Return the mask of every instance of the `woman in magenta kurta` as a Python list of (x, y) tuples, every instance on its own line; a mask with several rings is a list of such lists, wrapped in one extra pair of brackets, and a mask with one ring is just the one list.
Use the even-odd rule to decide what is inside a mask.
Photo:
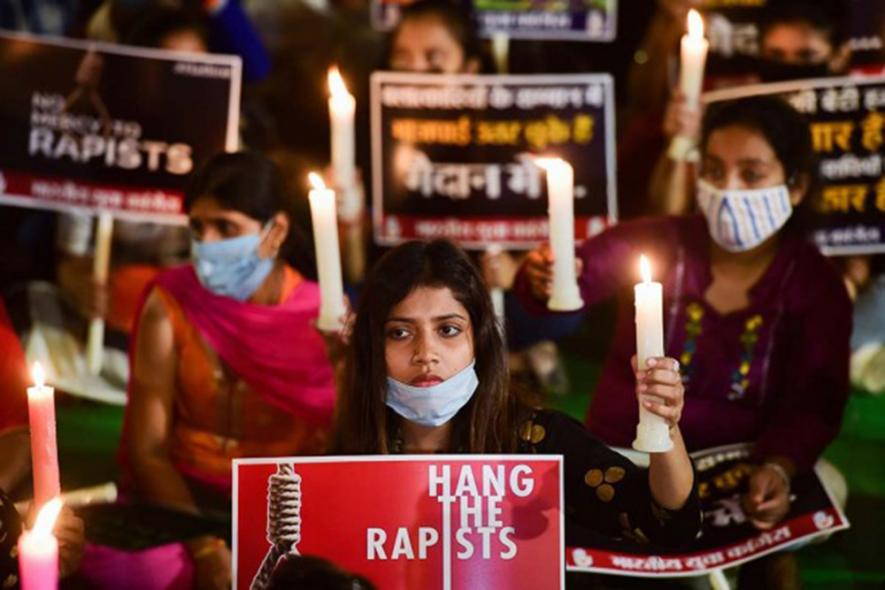
[[(698, 202), (704, 215), (649, 219), (622, 224), (582, 244), (579, 249), (581, 294), (588, 305), (619, 294), (623, 296), (614, 342), (586, 419), (591, 431), (609, 444), (628, 447), (635, 436), (638, 414), (632, 374), (621, 367), (636, 349), (630, 286), (638, 281), (638, 259), (642, 252), (653, 261), (655, 278), (664, 286), (665, 354), (680, 360), (686, 392), (682, 429), (689, 450), (753, 440), (759, 466), (751, 476), (745, 506), (754, 525), (769, 529), (785, 515), (789, 505), (789, 479), (794, 473), (810, 469), (839, 430), (847, 394), (851, 305), (838, 273), (813, 245), (803, 240), (800, 219), (813, 183), (814, 160), (806, 121), (785, 103), (775, 98), (742, 99), (710, 110), (705, 122), (701, 148), (703, 156)], [(541, 312), (548, 287), (550, 254), (544, 249), (533, 253), (520, 275), (518, 288), (524, 301)]]

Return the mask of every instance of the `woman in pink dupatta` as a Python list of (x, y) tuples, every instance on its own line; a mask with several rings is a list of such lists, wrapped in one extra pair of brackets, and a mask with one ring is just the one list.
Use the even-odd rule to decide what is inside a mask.
[[(255, 152), (216, 155), (196, 176), (186, 200), (194, 241), (192, 245), (193, 264), (163, 272), (148, 289), (139, 316), (130, 358), (131, 378), (122, 449), (124, 468), (136, 498), (193, 512), (230, 511), (231, 459), (239, 457), (317, 454), (324, 451), (335, 399), (334, 376), (322, 336), (312, 327), (320, 306), (318, 288), (281, 259), (280, 253), (303, 237), (289, 216), (281, 174), (272, 162)], [(230, 584), (230, 552), (223, 540), (208, 537), (131, 554), (97, 547), (87, 554), (94, 586), (138, 588), (228, 588)]]

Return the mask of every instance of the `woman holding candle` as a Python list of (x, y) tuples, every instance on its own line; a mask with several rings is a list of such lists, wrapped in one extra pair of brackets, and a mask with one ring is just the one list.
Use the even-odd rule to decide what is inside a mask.
[[(766, 8), (762, 16), (759, 33), (759, 54), (756, 64), (756, 72), (740, 78), (719, 82), (718, 87), (845, 75), (849, 64), (850, 48), (839, 25), (842, 11), (807, 2), (787, 2)], [(696, 172), (696, 155), (692, 150), (700, 134), (703, 108), (693, 91), (682, 84), (673, 93), (664, 111), (662, 127), (664, 136), (672, 139), (671, 150), (659, 158), (652, 174), (648, 192), (652, 210), (666, 214), (680, 214), (690, 211), (694, 202), (691, 185)], [(683, 44), (683, 64), (689, 61)], [(699, 81), (694, 91), (701, 90)]]
[[(148, 292), (141, 311), (131, 358), (132, 372), (123, 441), (123, 460), (135, 494), (143, 500), (193, 512), (229, 511), (231, 487), (231, 460), (236, 457), (316, 454), (323, 450), (335, 399), (333, 372), (323, 339), (313, 326), (319, 307), (319, 288), (286, 262), (288, 256), (302, 267), (310, 258), (306, 240), (293, 215), (279, 171), (269, 159), (252, 151), (214, 156), (197, 174), (185, 198), (193, 237), (193, 264), (163, 272)], [(207, 537), (182, 545), (170, 545), (131, 556), (116, 554), (115, 568), (100, 568), (101, 551), (94, 555), (95, 586), (112, 588), (125, 575), (127, 588), (151, 588), (228, 587), (230, 574), (230, 552), (223, 541)]]
[[(848, 347), (851, 328), (851, 306), (836, 269), (804, 238), (801, 218), (814, 187), (815, 164), (807, 122), (787, 103), (771, 96), (727, 102), (708, 109), (701, 137), (701, 177), (698, 187), (701, 215), (643, 220), (617, 226), (579, 246), (580, 282), (583, 298), (589, 305), (609, 297), (636, 281), (639, 256), (646, 253), (652, 261), (655, 277), (662, 282), (666, 354), (679, 359), (687, 394), (682, 429), (689, 451), (744, 441), (754, 441), (757, 466), (750, 478), (744, 507), (756, 528), (770, 529), (788, 513), (790, 476), (810, 469), (839, 430), (848, 389)], [(621, 310), (614, 342), (586, 419), (590, 430), (610, 445), (630, 446), (637, 423), (637, 408), (631, 397), (635, 378), (621, 367), (635, 350), (633, 319), (626, 300)], [(549, 290), (551, 255), (543, 248), (530, 254), (518, 280), (518, 293), (538, 312), (547, 313), (541, 301)]]
[(454, 452), (469, 453), (552, 453), (565, 455), (564, 479), (567, 522), (566, 537), (577, 544), (589, 534), (602, 534), (610, 538), (674, 545), (694, 539), (701, 522), (690, 463), (679, 434), (682, 391), (673, 359), (657, 358), (655, 369), (639, 372), (637, 391), (657, 396), (645, 406), (664, 417), (671, 427), (674, 443), (672, 451), (655, 455), (646, 473), (587, 434), (579, 424), (560, 413), (536, 409), (520, 401), (510, 386), (503, 345), (485, 283), (467, 256), (449, 241), (405, 243), (386, 254), (371, 272), (353, 324), (347, 379), (342, 388), (333, 451), (340, 454)]

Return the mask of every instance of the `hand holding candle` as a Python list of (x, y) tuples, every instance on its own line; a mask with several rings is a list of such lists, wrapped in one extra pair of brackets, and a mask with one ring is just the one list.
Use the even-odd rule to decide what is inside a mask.
[[(663, 319), (662, 284), (657, 282), (652, 282), (649, 262), (645, 256), (641, 256), (640, 265), (642, 281), (635, 285), (635, 317), (637, 341), (637, 353), (638, 369), (642, 371), (648, 369), (647, 362), (649, 358), (664, 357)], [(669, 426), (664, 419), (645, 408), (640, 399), (639, 406), (639, 423), (637, 427), (637, 436), (633, 444), (634, 449), (645, 452), (665, 452), (671, 450), (673, 445), (669, 435)]]
[[(700, 14), (693, 9), (688, 12), (687, 23), (688, 33), (681, 38), (681, 52), (679, 88), (684, 97), (688, 107), (696, 109), (699, 105), (699, 100), (703, 82), (705, 63), (709, 45), (708, 41), (704, 37), (704, 24)], [(682, 160), (694, 146), (694, 138), (679, 136), (675, 136), (672, 141), (668, 152), (670, 157), (675, 160)]]
[(22, 590), (56, 590), (58, 586), (59, 573), (58, 542), (52, 531), (62, 507), (62, 502), (60, 498), (56, 497), (46, 503), (39, 512), (33, 528), (29, 531), (23, 531), (18, 543), (19, 559), (19, 566)]
[(559, 158), (541, 158), (536, 160), (537, 164), (546, 170), (549, 207), (549, 240), (554, 258), (552, 294), (548, 301), (548, 308), (557, 311), (573, 311), (581, 308), (583, 304), (575, 273), (574, 218), (574, 173), (570, 164)]
[(312, 188), (309, 194), (316, 260), (321, 296), (320, 310), (317, 326), (320, 330), (332, 332), (337, 331), (341, 328), (341, 319), (347, 312), (344, 298), (337, 224), (335, 194), (333, 190), (326, 188), (320, 176), (312, 172), (309, 177)]
[(45, 385), (45, 373), (39, 362), (35, 362), (32, 369), (32, 375), (35, 385), (27, 390), (28, 399), (35, 506), (39, 509), (48, 501), (60, 494), (59, 472), (56, 435), (56, 423), (54, 399), (54, 388)]

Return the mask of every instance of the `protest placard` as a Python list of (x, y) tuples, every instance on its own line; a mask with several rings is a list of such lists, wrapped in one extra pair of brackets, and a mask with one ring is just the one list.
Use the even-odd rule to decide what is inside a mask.
[(184, 223), (183, 192), (191, 172), (204, 160), (218, 152), (237, 149), (241, 65), (239, 57), (198, 55), (105, 44), (3, 33), (0, 37), (0, 74), (7, 82), (0, 85), (0, 203), (37, 208), (91, 212), (104, 211), (137, 221)]
[(547, 191), (544, 172), (534, 161), (537, 156), (557, 156), (569, 162), (575, 170), (575, 236), (579, 240), (595, 234), (616, 220), (613, 89), (610, 75), (454, 76), (377, 72), (371, 79), (373, 218), (376, 242), (389, 246), (412, 239), (450, 238), (467, 248), (486, 248), (491, 244), (514, 248), (529, 248), (547, 239)]
[(790, 509), (785, 518), (768, 531), (757, 530), (750, 523), (741, 505), (741, 494), (746, 491), (747, 479), (752, 470), (750, 444), (735, 444), (692, 453), (704, 517), (702, 535), (690, 545), (678, 551), (649, 551), (648, 547), (639, 544), (621, 545), (600, 543), (593, 547), (569, 547), (566, 551), (567, 568), (571, 571), (597, 572), (646, 577), (672, 577), (700, 575), (739, 564), (849, 527), (848, 521), (815, 472), (796, 476), (791, 483)]
[[(792, 0), (702, 0), (701, 8), (706, 24), (706, 34), (711, 46), (707, 61), (707, 72), (709, 87), (716, 88), (737, 83), (756, 83), (768, 80), (782, 79), (792, 71), (760, 60), (761, 34), (766, 19), (772, 19), (784, 5), (792, 5), (791, 15), (813, 14), (816, 10), (823, 14), (827, 27), (838, 33), (832, 38), (848, 43), (851, 50), (850, 67), (852, 71), (878, 73), (885, 65), (885, 50), (882, 45), (885, 32), (885, 15), (881, 12), (881, 0), (821, 0), (805, 3)], [(824, 71), (828, 65), (829, 57), (821, 66)], [(791, 16), (791, 21), (794, 25), (796, 16)], [(800, 63), (800, 69), (809, 65)], [(832, 49), (838, 53), (839, 46)]]
[(704, 101), (709, 103), (749, 96), (778, 95), (786, 99), (809, 120), (813, 146), (819, 161), (820, 193), (812, 202), (811, 235), (824, 253), (834, 255), (867, 254), (885, 251), (885, 170), (882, 165), (885, 141), (885, 77), (865, 78), (846, 78), (829, 78), (753, 86), (704, 94)]
[(458, 455), (338, 457), (234, 460), (234, 587), (241, 590), (262, 586), (254, 583), (269, 552), (273, 563), (277, 561), (270, 540), (285, 519), (289, 539), (297, 537), (296, 549), (299, 554), (324, 557), (345, 570), (364, 576), (384, 590), (421, 588), (425, 590), (491, 588), (558, 590), (564, 588), (564, 537), (562, 503), (561, 457), (542, 455)]
[[(475, 18), (481, 36), (487, 37), (502, 33), (513, 39), (535, 39), (585, 41), (612, 41), (616, 38), (617, 26), (618, 0), (572, 0), (565, 2), (550, 0), (472, 0), (468, 5)], [(392, 29), (399, 22), (401, 9), (413, 0), (371, 0), (371, 15), (374, 28), (385, 31)]]

